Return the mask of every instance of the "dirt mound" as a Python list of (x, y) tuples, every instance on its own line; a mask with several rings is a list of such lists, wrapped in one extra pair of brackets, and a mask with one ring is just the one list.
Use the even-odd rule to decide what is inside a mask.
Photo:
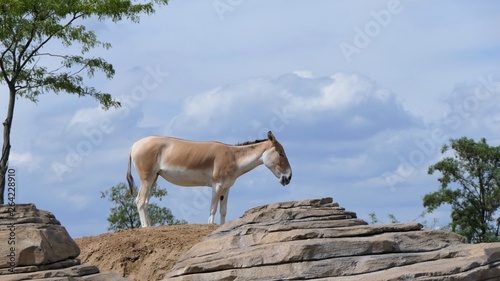
[(138, 281), (151, 280), (161, 280), (170, 269), (180, 256), (218, 227), (218, 225), (180, 225), (176, 226), (167, 226), (153, 227), (141, 229), (131, 229), (108, 233), (97, 236), (79, 238), (75, 240), (81, 250), (80, 258), (83, 264), (89, 264), (97, 266), (103, 272), (115, 272), (121, 275)]

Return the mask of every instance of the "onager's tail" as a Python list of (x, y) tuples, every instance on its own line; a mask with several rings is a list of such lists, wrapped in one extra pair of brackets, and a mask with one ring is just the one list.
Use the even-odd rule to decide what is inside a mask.
[(130, 195), (133, 195), (135, 191), (135, 187), (134, 180), (131, 174), (131, 150), (129, 153), (128, 168), (126, 177), (129, 185)]

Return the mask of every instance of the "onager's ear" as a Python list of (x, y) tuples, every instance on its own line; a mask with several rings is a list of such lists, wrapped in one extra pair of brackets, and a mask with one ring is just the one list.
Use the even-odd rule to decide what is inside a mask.
[(276, 139), (275, 137), (271, 131), (269, 131), (268, 134), (268, 139), (274, 143), (275, 141), (276, 143)]

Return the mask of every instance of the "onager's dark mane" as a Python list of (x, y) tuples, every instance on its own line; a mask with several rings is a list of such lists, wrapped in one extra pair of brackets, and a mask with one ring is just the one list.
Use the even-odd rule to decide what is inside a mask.
[(254, 144), (266, 141), (269, 139), (261, 139), (259, 140), (251, 141), (247, 141), (240, 143), (236, 144), (236, 146), (241, 146)]

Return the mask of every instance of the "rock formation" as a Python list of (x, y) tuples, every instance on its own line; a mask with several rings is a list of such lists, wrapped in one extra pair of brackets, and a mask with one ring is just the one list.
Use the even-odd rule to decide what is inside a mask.
[(342, 208), (330, 198), (316, 199), (272, 204), (250, 209), (239, 219), (226, 223), (188, 251), (176, 264), (165, 280), (334, 280), (338, 281), (365, 280), (500, 280), (500, 243), (470, 245), (463, 243), (462, 237), (453, 233), (436, 230), (425, 230), (417, 223), (369, 225), (364, 221), (356, 218), (356, 214)]
[(96, 266), (83, 266), (77, 258), (80, 253), (80, 249), (57, 219), (50, 212), (39, 210), (32, 204), (21, 204), (13, 207), (6, 205), (0, 205), (0, 281), (33, 280), (55, 280), (59, 281), (72, 280), (85, 280), (89, 281), (110, 280), (127, 280), (113, 273), (102, 274)]

